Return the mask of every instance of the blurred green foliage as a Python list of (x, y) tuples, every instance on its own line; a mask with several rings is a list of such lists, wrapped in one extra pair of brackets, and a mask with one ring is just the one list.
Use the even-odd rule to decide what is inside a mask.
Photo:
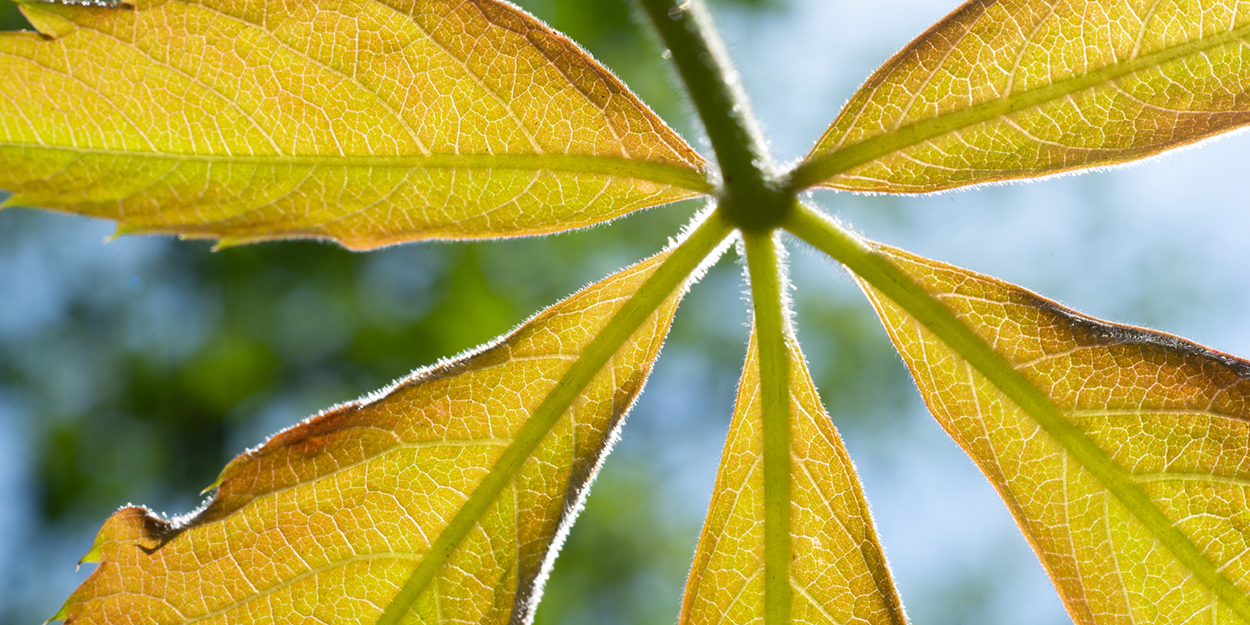
[(23, 16), (15, 3), (11, 0), (0, 0), (0, 29), (9, 30), (30, 29), (29, 24)]

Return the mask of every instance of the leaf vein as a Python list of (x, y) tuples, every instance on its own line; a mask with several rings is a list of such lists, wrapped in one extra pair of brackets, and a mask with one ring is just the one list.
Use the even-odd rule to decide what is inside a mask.
[(790, 579), (793, 588), (794, 588), (833, 625), (844, 625), (844, 623), (832, 615), (825, 606), (815, 599), (807, 590), (807, 585), (798, 578), (797, 574), (792, 574)]
[[(404, 118), (378, 93), (362, 83), (354, 76), (342, 69), (317, 59), (306, 51), (279, 37), (276, 33), (262, 25), (241, 17), (230, 14), (202, 3), (193, 3), (182, 0), (185, 4), (197, 6), (206, 11), (256, 30), (299, 58), (353, 84), (365, 93), (370, 95), (390, 113), (408, 132), (423, 155), (430, 155), (429, 150), (425, 147), (408, 121)], [(315, 107), (324, 117), (327, 123), (327, 129), (340, 155), (347, 156), (341, 142), (334, 129), (334, 121), (323, 107)]]
[(260, 132), (278, 155), (285, 155), (284, 151), (279, 147), (271, 131), (260, 124), (251, 112), (243, 109), (239, 103), (212, 85), (210, 85), (201, 78), (176, 66), (170, 62), (159, 59), (148, 51), (131, 42), (125, 41), (87, 22), (75, 22), (78, 26), (114, 41), (135, 51), (161, 66), (171, 70), (189, 79), (219, 97), (230, 107), (238, 113)]
[(1023, 59), (1034, 40), (1048, 20), (1055, 16), (1057, 8), (1060, 0), (1051, 0), (1049, 6), (1046, 16), (1039, 20), (1025, 37), (1018, 50), (1014, 58), (1012, 66), (1008, 74), (1007, 82), (1003, 90), (1000, 94), (1000, 98), (1008, 96), (1012, 93), (1014, 84)]
[(216, 617), (270, 595), (292, 585), (325, 572), (360, 562), (376, 560), (418, 561), (422, 559), (425, 554), (412, 554), (392, 552), (381, 552), (366, 554), (354, 554), (345, 558), (320, 565), (264, 589), (256, 593), (231, 602), (211, 611), (185, 619), (182, 623), (187, 625)]
[(42, 63), (35, 59), (5, 51), (0, 51), (0, 55), (33, 64), (52, 73), (63, 76), (80, 85), (84, 88), (97, 96), (115, 110), (118, 119), (124, 120), (127, 124), (131, 126), (140, 139), (147, 143), (150, 150), (157, 151), (154, 143), (141, 126), (129, 117), (120, 105), (105, 95), (96, 87), (70, 71), (61, 69)]
[[(414, 27), (424, 35), (428, 40), (462, 68), (466, 75), (497, 102), (517, 125), (538, 155), (546, 153), (530, 129), (521, 119), (519, 115), (509, 102), (498, 91), (487, 84), (484, 76), (479, 75), (470, 69), (466, 60), (452, 53), (449, 48), (433, 36), (433, 32), (425, 27), (416, 19), (415, 15), (407, 15)], [(463, 1), (455, 8), (458, 9), (464, 5), (473, 3)], [(481, 8), (474, 4), (474, 8), (480, 12)], [(392, 7), (398, 13), (403, 14)]]

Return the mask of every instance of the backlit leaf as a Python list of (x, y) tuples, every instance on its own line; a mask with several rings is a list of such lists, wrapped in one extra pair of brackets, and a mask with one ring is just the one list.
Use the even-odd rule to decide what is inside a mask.
[(1034, 177), (1087, 167), (1124, 163), (1235, 128), (1250, 122), (1250, 49), (1243, 40), (1250, 34), (1250, 7), (1240, 0), (971, 0), (912, 42), (867, 80), (819, 141), (794, 177), (798, 187), (816, 185), (849, 190), (915, 193), (1001, 180)]
[[(905, 620), (853, 465), (820, 401), (797, 345), (791, 343), (791, 546), (791, 615), (794, 623), (848, 624), (852, 623), (901, 625)], [(764, 515), (763, 438), (758, 351), (753, 333), (716, 485), (688, 582), (680, 623), (685, 624), (764, 623)]]
[(551, 307), (496, 344), (462, 358), (418, 372), (374, 396), (331, 409), (273, 437), (266, 444), (235, 459), (225, 468), (208, 505), (187, 518), (166, 520), (141, 507), (124, 508), (106, 522), (86, 560), (100, 564), (55, 617), (70, 623), (343, 623), (520, 622), (530, 614), (554, 555), (553, 545), (578, 511), (586, 489), (653, 364), (688, 276), (728, 231), (722, 222), (712, 217), (681, 246), (616, 274)]
[[(934, 415), (995, 485), (1044, 564), (1076, 623), (1250, 623), (1250, 363), (1169, 335), (1092, 319), (1005, 282), (879, 245), (875, 252), (931, 296), (948, 313), (913, 315), (864, 281), (866, 289)], [(951, 332), (949, 320), (971, 332)]]
[(22, 9), (41, 33), (4, 33), (0, 38), (0, 73), (7, 85), (0, 111), (0, 188), (16, 192), (9, 203), (44, 207), (118, 220), (121, 231), (221, 238), (227, 244), (288, 237), (327, 238), (356, 249), (424, 238), (469, 238), (538, 234), (596, 223), (638, 209), (707, 192), (704, 161), (609, 72), (569, 40), (501, 0), (139, 0), (136, 5), (110, 8), (32, 3)]

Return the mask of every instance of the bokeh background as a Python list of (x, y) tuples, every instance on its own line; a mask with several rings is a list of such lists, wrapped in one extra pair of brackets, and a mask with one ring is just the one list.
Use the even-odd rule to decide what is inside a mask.
[[(88, 573), (74, 569), (104, 517), (130, 501), (171, 513), (188, 512), (228, 459), (317, 410), (378, 388), (410, 370), (485, 342), (585, 284), (654, 252), (700, 207), (690, 202), (652, 210), (594, 229), (546, 238), (489, 243), (404, 245), (365, 255), (311, 242), (275, 243), (210, 252), (208, 243), (149, 237), (104, 241), (112, 229), (109, 223), (20, 209), (0, 211), (0, 623), (40, 624)], [(1249, 354), (1250, 216), (1245, 184), (1250, 137), (1232, 137), (1126, 169), (918, 198), (871, 197), (819, 192), (812, 200), (873, 238), (1017, 282), (1093, 315), (1167, 330), (1237, 354)], [(930, 418), (874, 315), (841, 269), (791, 242), (799, 334), (824, 399), (856, 460), (908, 612), (915, 624), (1069, 623), (1049, 582), (991, 487)], [(748, 329), (741, 267), (731, 251), (685, 300), (664, 352), (557, 563), (536, 620), (542, 624), (673, 624), (724, 439)], [(953, 0), (718, 0), (711, 7), (779, 161), (799, 159), (870, 71), (955, 6)], [(520, 4), (583, 44), (705, 153), (710, 153), (675, 79), (626, 0), (528, 0)], [(0, 0), (6, 28), (24, 27), (12, 3)]]

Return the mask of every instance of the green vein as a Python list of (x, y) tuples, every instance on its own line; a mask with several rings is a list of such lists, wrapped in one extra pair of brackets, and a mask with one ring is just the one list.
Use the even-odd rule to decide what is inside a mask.
[(397, 625), (472, 529), (483, 516), (551, 429), (607, 362), (646, 320), (691, 274), (730, 232), (731, 227), (719, 212), (714, 212), (679, 245), (587, 346), (568, 371), (518, 431), (510, 445), (446, 527), (434, 541), (425, 557), (378, 619), (377, 625)]
[(791, 592), (790, 564), (792, 557), (790, 508), (792, 500), (791, 491), (790, 356), (787, 339), (781, 259), (777, 251), (776, 232), (763, 232), (744, 235), (754, 311), (759, 361), (762, 416), (764, 503), (764, 554), (765, 558), (764, 625), (785, 625), (790, 622)]
[(790, 212), (784, 228), (842, 263), (856, 275), (898, 305), (967, 362), (1037, 423), (1045, 432), (1098, 481), (1203, 585), (1246, 622), (1250, 622), (1250, 599), (1210, 561), (1186, 535), (1178, 529), (1134, 482), (1134, 477), (1108, 457), (1088, 436), (1066, 419), (1058, 406), (952, 312), (870, 245), (807, 207), (800, 205)]
[(820, 156), (813, 157), (815, 151), (791, 173), (788, 186), (794, 190), (806, 189), (859, 166), (899, 150), (915, 146), (934, 138), (1026, 109), (1045, 104), (1110, 82), (1131, 74), (1155, 68), (1172, 61), (1199, 54), (1217, 47), (1238, 42), (1250, 34), (1250, 24), (1217, 34), (1163, 49), (1156, 52), (1105, 66), (1091, 72), (913, 123)]
[(356, 169), (455, 169), (549, 171), (565, 173), (602, 175), (646, 181), (685, 189), (701, 193), (709, 193), (714, 189), (706, 174), (688, 166), (611, 156), (570, 154), (450, 154), (383, 156), (261, 155), (211, 155), (84, 148), (5, 142), (0, 142), (0, 149), (16, 149), (34, 151), (66, 152), (86, 156), (94, 155), (149, 160), (237, 165), (304, 167), (336, 167)]

